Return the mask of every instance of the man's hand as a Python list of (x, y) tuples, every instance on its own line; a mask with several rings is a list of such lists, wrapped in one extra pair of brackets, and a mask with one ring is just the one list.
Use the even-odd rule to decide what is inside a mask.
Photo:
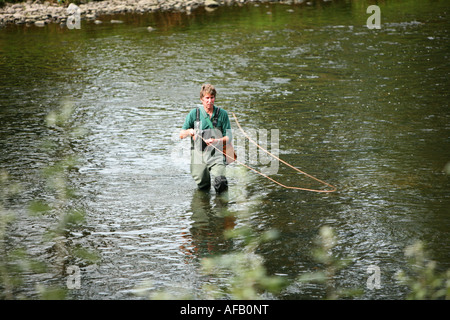
[(218, 140), (217, 139), (209, 138), (211, 139), (206, 139), (205, 142), (207, 145), (208, 146), (212, 145), (217, 144)]
[(195, 134), (195, 133), (194, 129), (188, 129), (186, 130), (182, 130), (180, 133), (180, 139), (183, 139), (187, 137), (188, 136), (194, 136)]
[(211, 145), (218, 145), (220, 143), (227, 143), (228, 141), (228, 137), (223, 137), (225, 138), (218, 139), (214, 139), (212, 138), (205, 140), (205, 142), (208, 146)]

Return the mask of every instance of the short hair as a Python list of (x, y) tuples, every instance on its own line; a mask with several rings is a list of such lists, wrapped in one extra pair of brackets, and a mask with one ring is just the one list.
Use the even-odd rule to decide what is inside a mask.
[(216, 97), (216, 90), (214, 86), (210, 84), (203, 84), (200, 91), (200, 99), (202, 99), (205, 94), (210, 94)]

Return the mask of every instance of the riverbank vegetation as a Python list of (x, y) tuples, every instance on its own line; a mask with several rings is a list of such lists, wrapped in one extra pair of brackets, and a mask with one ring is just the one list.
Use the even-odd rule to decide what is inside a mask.
[[(8, 171), (0, 170), (0, 299), (12, 300), (21, 299), (67, 299), (71, 278), (68, 272), (70, 266), (86, 266), (98, 262), (99, 256), (95, 251), (75, 243), (71, 235), (84, 225), (85, 219), (85, 213), (83, 209), (76, 205), (77, 194), (70, 184), (68, 176), (76, 167), (77, 161), (70, 148), (72, 141), (80, 137), (82, 130), (72, 126), (69, 120), (73, 110), (73, 104), (69, 101), (64, 101), (60, 109), (50, 112), (45, 119), (49, 132), (49, 136), (40, 147), (47, 152), (57, 155), (58, 161), (44, 167), (39, 174), (41, 182), (45, 186), (46, 194), (37, 195), (35, 199), (25, 205), (25, 210), (14, 207), (13, 203), (20, 201), (22, 192), (26, 192), (19, 183), (15, 182)], [(22, 233), (19, 220), (39, 221), (48, 227), (35, 233)], [(39, 281), (32, 281), (37, 276), (46, 279), (45, 284)], [(35, 252), (38, 246), (45, 248), (45, 252)], [(18, 238), (23, 240), (18, 242)]]

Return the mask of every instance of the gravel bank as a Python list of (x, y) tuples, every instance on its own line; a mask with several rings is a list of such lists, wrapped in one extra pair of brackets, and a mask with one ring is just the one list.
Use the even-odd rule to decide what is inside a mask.
[[(67, 5), (60, 5), (55, 3), (43, 2), (39, 0), (13, 4), (8, 3), (2, 8), (0, 8), (0, 26), (8, 24), (34, 24), (38, 26), (44, 26), (49, 23), (57, 23), (66, 24), (68, 19), (74, 20), (74, 15), (77, 15), (76, 19), (80, 20), (89, 19), (101, 23), (98, 19), (101, 15), (106, 15), (126, 13), (143, 13), (157, 11), (182, 11), (189, 12), (194, 9), (201, 6), (211, 8), (226, 4), (252, 2), (255, 0), (115, 0), (93, 1), (77, 6), (73, 4)], [(301, 2), (304, 0), (295, 0)]]

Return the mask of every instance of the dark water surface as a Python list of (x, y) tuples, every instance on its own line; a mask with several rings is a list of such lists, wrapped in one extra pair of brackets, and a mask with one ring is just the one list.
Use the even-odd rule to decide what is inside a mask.
[[(23, 246), (38, 259), (53, 261), (52, 245), (40, 239), (51, 218), (29, 217), (24, 210), (32, 199), (47, 197), (39, 172), (65, 154), (77, 154), (82, 160), (69, 179), (78, 195), (76, 203), (86, 211), (85, 224), (67, 235), (65, 244), (93, 249), (101, 257), (97, 263), (82, 265), (82, 289), (70, 291), (72, 299), (136, 299), (139, 288), (148, 283), (149, 293), (159, 289), (194, 292), (205, 281), (199, 272), (199, 258), (231, 251), (237, 244), (222, 237), (226, 227), (250, 225), (257, 234), (276, 228), (280, 237), (258, 248), (269, 273), (292, 279), (318, 268), (310, 253), (321, 225), (333, 227), (339, 240), (333, 252), (336, 256), (353, 258), (351, 264), (335, 276), (338, 287), (363, 289), (362, 299), (405, 299), (406, 290), (393, 275), (406, 264), (404, 249), (417, 240), (423, 240), (441, 271), (450, 268), (449, 250), (450, 214), (449, 178), (443, 169), (450, 160), (449, 63), (449, 7), (447, 1), (393, 1), (381, 4), (382, 29), (373, 31), (365, 27), (367, 3), (341, 2), (310, 6), (267, 4), (221, 7), (211, 13), (199, 8), (191, 14), (165, 13), (104, 17), (100, 26), (84, 20), (79, 31), (51, 24), (44, 27), (8, 26), (0, 30), (0, 167), (23, 186), (21, 197), (9, 204), (20, 214), (8, 236), (11, 248)], [(230, 188), (227, 200), (197, 191), (189, 172), (189, 141), (178, 141), (177, 134), (189, 109), (197, 104), (200, 85), (208, 81), (217, 86), (217, 105), (235, 113), (245, 130), (279, 129), (279, 157), (305, 171), (338, 187), (331, 195), (288, 190), (235, 164), (229, 166)], [(72, 140), (61, 152), (45, 152), (41, 145), (49, 138), (57, 142), (59, 134), (45, 126), (46, 114), (70, 102), (74, 105), (73, 125), (82, 127), (88, 133)], [(324, 295), (321, 285), (292, 285), (278, 296), (284, 299), (321, 299)], [(322, 187), (282, 165), (272, 177), (289, 186)], [(377, 265), (381, 271), (381, 289), (366, 289), (369, 265)], [(30, 293), (36, 283), (46, 284), (52, 277), (46, 274), (28, 278)], [(112, 18), (125, 21), (121, 24), (108, 23)], [(240, 133), (232, 122), (238, 140)], [(234, 215), (232, 222), (223, 216)]]

